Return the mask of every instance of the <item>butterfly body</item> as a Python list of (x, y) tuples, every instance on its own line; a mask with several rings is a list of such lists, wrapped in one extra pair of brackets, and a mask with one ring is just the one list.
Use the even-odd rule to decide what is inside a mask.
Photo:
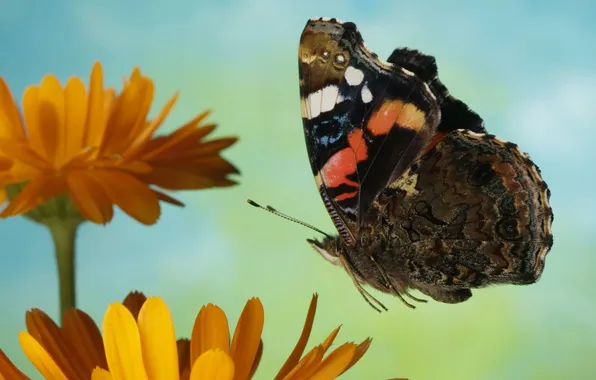
[(482, 119), (464, 103), (452, 96), (440, 80), (434, 58), (406, 48), (396, 49), (385, 63), (367, 49), (355, 24), (322, 18), (309, 20), (302, 34), (299, 50), (300, 96), (306, 145), (313, 175), (324, 204), (338, 231), (338, 236), (308, 241), (326, 260), (345, 268), (359, 290), (367, 299), (373, 297), (361, 286), (367, 284), (381, 291), (418, 300), (407, 292), (414, 288), (442, 303), (461, 303), (471, 297), (471, 289), (494, 284), (529, 284), (537, 281), (543, 271), (545, 258), (552, 245), (550, 194), (537, 166), (513, 144), (487, 134)]

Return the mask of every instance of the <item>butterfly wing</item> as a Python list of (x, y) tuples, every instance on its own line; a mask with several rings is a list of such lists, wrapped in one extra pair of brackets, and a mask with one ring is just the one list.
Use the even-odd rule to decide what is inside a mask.
[(301, 37), (299, 51), (299, 62), (301, 109), (307, 149), (313, 174), (326, 207), (340, 234), (347, 243), (353, 243), (362, 223), (362, 217), (374, 199), (387, 185), (393, 175), (402, 173), (420, 154), (433, 137), (440, 120), (440, 110), (435, 96), (427, 84), (415, 74), (396, 65), (379, 60), (376, 55), (367, 50), (355, 24), (320, 19), (308, 21)]
[(378, 259), (389, 273), (407, 273), (408, 282), (414, 287), (442, 302), (460, 302), (471, 295), (468, 289), (495, 283), (526, 284), (534, 283), (542, 274), (545, 258), (553, 243), (551, 228), (553, 216), (549, 203), (550, 192), (536, 165), (512, 143), (502, 141), (494, 136), (459, 130), (450, 133), (417, 161), (379, 196), (374, 207), (382, 218), (388, 218), (384, 223), (392, 224), (391, 252), (399, 252), (399, 260), (394, 254)]

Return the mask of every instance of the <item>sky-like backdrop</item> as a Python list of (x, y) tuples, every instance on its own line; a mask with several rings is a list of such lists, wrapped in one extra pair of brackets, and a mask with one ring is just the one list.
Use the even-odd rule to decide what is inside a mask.
[[(284, 362), (298, 337), (312, 293), (319, 292), (319, 308), (310, 345), (318, 343), (337, 325), (344, 324), (337, 342), (374, 337), (370, 351), (344, 378), (349, 379), (383, 379), (400, 376), (418, 380), (596, 379), (596, 292), (593, 280), (596, 267), (596, 39), (596, 1), (462, 1), (192, 0), (66, 1), (0, 0), (0, 73), (19, 100), (26, 86), (39, 83), (46, 73), (55, 73), (63, 83), (72, 75), (88, 78), (94, 60), (103, 62), (106, 81), (118, 88), (135, 65), (155, 80), (156, 92), (153, 115), (177, 89), (181, 97), (161, 132), (169, 132), (205, 109), (214, 109), (209, 120), (218, 123), (217, 136), (239, 135), (240, 141), (223, 154), (242, 170), (237, 187), (175, 194), (187, 204), (181, 209), (165, 205), (159, 224), (146, 228), (119, 211), (106, 227), (86, 223), (80, 230), (77, 243), (78, 305), (100, 322), (108, 303), (120, 300), (133, 288), (164, 297), (174, 316), (178, 336), (188, 336), (200, 306), (211, 301), (224, 309), (234, 324), (247, 298), (258, 295), (265, 306), (264, 357), (256, 378), (269, 379)], [(431, 302), (407, 310), (396, 297), (377, 295), (391, 310), (380, 315), (366, 305), (343, 270), (323, 261), (304, 241), (315, 233), (245, 204), (249, 197), (332, 232), (333, 227), (313, 182), (304, 143), (298, 92), (297, 51), (300, 34), (309, 17), (336, 17), (357, 24), (369, 48), (385, 58), (398, 46), (416, 48), (436, 57), (442, 82), (484, 118), (487, 130), (517, 144), (539, 165), (552, 193), (554, 243), (541, 281), (528, 287), (503, 286), (477, 290), (469, 301), (454, 306)], [(34, 378), (38, 375), (19, 348), (18, 331), (24, 329), (24, 311), (37, 306), (58, 318), (57, 279), (49, 231), (21, 217), (0, 221), (0, 347)]]

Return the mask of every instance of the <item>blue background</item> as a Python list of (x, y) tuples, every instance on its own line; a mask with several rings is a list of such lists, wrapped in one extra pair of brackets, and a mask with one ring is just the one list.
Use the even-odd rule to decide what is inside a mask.
[[(344, 324), (337, 342), (374, 337), (370, 352), (344, 378), (349, 379), (407, 377), (414, 379), (596, 379), (596, 296), (592, 279), (596, 265), (595, 150), (596, 126), (596, 3), (588, 1), (518, 1), (480, 2), (268, 0), (182, 1), (66, 1), (0, 0), (0, 73), (19, 100), (26, 85), (38, 83), (45, 73), (55, 73), (64, 83), (71, 74), (87, 78), (94, 60), (102, 61), (108, 83), (120, 88), (121, 80), (136, 65), (155, 80), (157, 92), (153, 113), (178, 89), (182, 96), (162, 131), (170, 131), (207, 107), (215, 110), (209, 120), (218, 122), (217, 136), (238, 135), (241, 141), (224, 154), (242, 170), (240, 187), (177, 194), (188, 206), (182, 210), (165, 205), (159, 224), (147, 228), (120, 212), (106, 227), (86, 223), (80, 230), (78, 244), (78, 304), (100, 322), (107, 304), (123, 298), (132, 288), (164, 297), (171, 307), (179, 336), (188, 336), (200, 305), (211, 302), (221, 306), (234, 324), (247, 298), (259, 296), (265, 307), (265, 352), (257, 378), (270, 378), (285, 360), (299, 334), (312, 292), (320, 292), (320, 305), (310, 346), (320, 342), (337, 324)], [(344, 272), (325, 262), (303, 241), (314, 233), (246, 205), (246, 198), (253, 198), (329, 231), (334, 231), (310, 175), (300, 118), (297, 69), (297, 42), (307, 19), (317, 16), (335, 17), (357, 23), (369, 48), (386, 58), (397, 45), (417, 48), (437, 58), (441, 77), (454, 95), (463, 99), (484, 118), (488, 129), (502, 138), (519, 144), (540, 167), (552, 193), (554, 243), (542, 280), (529, 287), (502, 286), (476, 291), (471, 301), (455, 306), (431, 302), (412, 311), (390, 296), (377, 295), (391, 310), (379, 315), (364, 303)], [(37, 375), (19, 348), (17, 334), (24, 326), (24, 311), (37, 306), (57, 318), (57, 283), (49, 231), (21, 217), (0, 221), (0, 301), (1, 309), (0, 346), (27, 374)]]

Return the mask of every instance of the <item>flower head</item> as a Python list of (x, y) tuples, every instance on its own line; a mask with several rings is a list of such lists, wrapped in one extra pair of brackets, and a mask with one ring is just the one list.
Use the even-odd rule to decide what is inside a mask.
[[(72, 309), (66, 312), (62, 327), (57, 326), (42, 310), (34, 309), (26, 314), (27, 332), (21, 332), (19, 338), (25, 354), (46, 379), (90, 379), (96, 380), (111, 379), (168, 379), (199, 379), (242, 380), (252, 378), (258, 367), (263, 350), (261, 335), (264, 323), (264, 309), (258, 298), (253, 298), (247, 302), (231, 337), (226, 314), (212, 303), (202, 307), (197, 316), (192, 331), (190, 340), (182, 339), (176, 341), (173, 321), (167, 306), (160, 297), (148, 298), (137, 292), (129, 294), (123, 303), (115, 303), (109, 306), (103, 319), (103, 335), (89, 316), (79, 309)], [(362, 357), (369, 347), (371, 340), (367, 339), (358, 345), (351, 343), (344, 343), (325, 356), (339, 332), (339, 326), (321, 343), (303, 355), (312, 327), (316, 310), (317, 296), (313, 295), (302, 333), (294, 349), (274, 379), (294, 380), (303, 379), (333, 379), (349, 369)], [(0, 378), (27, 379), (0, 350)]]
[(78, 77), (69, 79), (64, 88), (54, 75), (46, 75), (39, 86), (29, 86), (24, 92), (20, 112), (4, 80), (0, 77), (0, 189), (6, 189), (6, 194), (0, 190), (0, 204), (8, 198), (10, 202), (0, 215), (6, 217), (28, 213), (35, 221), (48, 216), (48, 212), (36, 213), (35, 209), (42, 204), (52, 209), (49, 216), (61, 212), (67, 217), (81, 217), (96, 223), (107, 223), (112, 219), (114, 204), (142, 223), (153, 224), (160, 215), (159, 200), (178, 205), (182, 204), (159, 190), (191, 190), (236, 184), (228, 176), (239, 172), (235, 167), (219, 155), (220, 151), (234, 143), (236, 138), (205, 139), (215, 128), (214, 124), (200, 125), (209, 113), (203, 112), (169, 135), (156, 136), (155, 132), (167, 117), (177, 99), (176, 93), (154, 119), (147, 119), (154, 95), (153, 81), (135, 68), (120, 93), (104, 87), (102, 67), (97, 62), (92, 69), (88, 89)]

